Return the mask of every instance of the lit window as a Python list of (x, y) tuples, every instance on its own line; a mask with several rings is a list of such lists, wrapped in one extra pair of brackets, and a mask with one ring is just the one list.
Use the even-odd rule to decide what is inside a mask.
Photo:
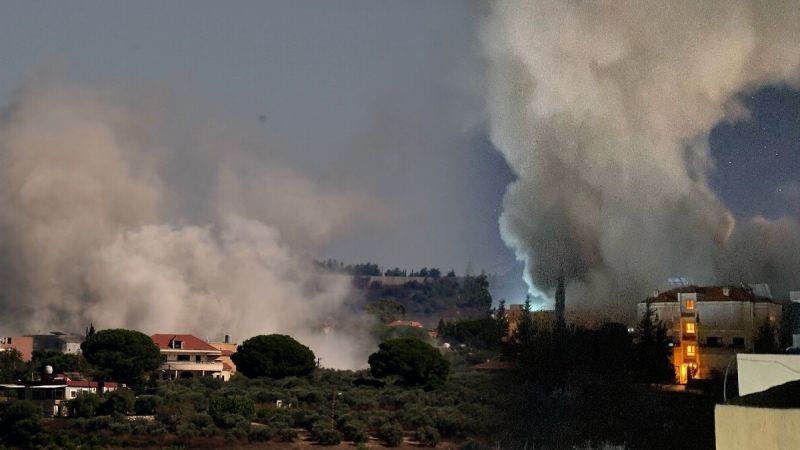
[(687, 345), (686, 348), (686, 355), (689, 356), (695, 356), (696, 354), (696, 349), (694, 345)]
[(686, 302), (686, 309), (689, 310), (694, 310), (694, 300), (692, 299), (687, 299)]
[(685, 332), (688, 334), (694, 334), (696, 331), (696, 324), (694, 323), (686, 323), (686, 327)]

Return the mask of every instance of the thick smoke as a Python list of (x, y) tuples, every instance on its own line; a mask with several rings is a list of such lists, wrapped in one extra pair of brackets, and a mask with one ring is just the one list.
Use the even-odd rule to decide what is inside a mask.
[[(160, 111), (150, 105), (140, 106), (119, 94), (34, 82), (21, 91), (0, 121), (0, 306), (0, 327), (6, 332), (44, 332), (54, 329), (81, 330), (91, 322), (101, 328), (130, 327), (149, 333), (193, 333), (201, 337), (218, 338), (227, 332), (240, 339), (263, 333), (287, 333), (310, 345), (328, 367), (351, 368), (364, 366), (372, 343), (355, 327), (323, 334), (321, 323), (342, 318), (350, 292), (348, 280), (319, 273), (306, 253), (346, 232), (357, 216), (381, 217), (383, 213), (377, 202), (365, 195), (317, 185), (283, 165), (254, 159), (252, 153), (238, 146), (235, 140), (203, 138), (194, 152), (176, 152), (161, 144), (165, 131), (157, 126)], [(194, 184), (205, 185), (200, 201), (188, 202), (190, 195), (172, 185), (164, 173), (181, 166), (209, 177)]]
[(709, 187), (707, 176), (714, 166), (708, 147), (708, 132), (721, 121), (747, 120), (747, 112), (737, 97), (762, 86), (785, 83), (794, 88), (800, 87), (800, 8), (797, 1), (500, 1), (494, 3), (484, 30), (484, 44), (492, 65), (489, 101), (492, 138), (518, 177), (506, 192), (500, 226), (505, 241), (526, 265), (526, 279), (532, 292), (548, 298), (560, 273), (569, 278), (568, 299), (592, 310), (615, 305), (621, 314), (632, 312), (631, 305), (675, 275), (688, 276), (696, 282), (769, 282), (779, 291), (800, 286), (790, 267), (798, 267), (799, 227), (792, 218), (770, 222), (760, 217), (739, 225)]

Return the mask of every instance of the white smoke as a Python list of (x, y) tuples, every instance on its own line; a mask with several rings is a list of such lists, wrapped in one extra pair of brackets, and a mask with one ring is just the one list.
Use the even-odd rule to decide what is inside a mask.
[(0, 282), (1, 328), (22, 333), (57, 329), (80, 330), (91, 321), (100, 328), (129, 327), (148, 333), (192, 333), (202, 337), (218, 338), (227, 333), (242, 339), (258, 334), (286, 333), (311, 346), (326, 366), (344, 368), (364, 367), (372, 343), (358, 327), (323, 335), (320, 323), (345, 316), (350, 287), (347, 279), (320, 274), (306, 253), (342, 235), (361, 217), (382, 217), (385, 213), (378, 203), (366, 195), (318, 185), (285, 166), (262, 160), (254, 161), (235, 142), (207, 140), (198, 150), (200, 162), (177, 161), (211, 174), (207, 198), (203, 221), (191, 224), (182, 212), (187, 194), (175, 189), (163, 174), (170, 158), (177, 154), (159, 144), (158, 109), (135, 107), (120, 94), (35, 82), (23, 89), (0, 121)]
[(709, 187), (707, 177), (714, 164), (708, 149), (708, 132), (722, 120), (746, 120), (747, 112), (736, 96), (766, 85), (783, 84), (800, 88), (800, 4), (796, 1), (503, 1), (494, 2), (482, 36), (492, 65), (489, 102), (492, 139), (518, 177), (506, 192), (500, 224), (503, 238), (525, 264), (526, 279), (533, 293), (550, 294), (560, 273), (569, 278), (568, 297), (588, 308), (616, 305), (621, 312), (673, 275), (685, 275), (700, 283), (746, 281), (778, 283), (785, 287), (799, 279), (783, 268), (769, 267), (768, 263), (787, 263), (787, 255), (780, 257), (755, 249), (763, 236), (782, 235), (797, 239), (796, 226), (789, 218), (774, 223), (760, 219), (741, 228)]

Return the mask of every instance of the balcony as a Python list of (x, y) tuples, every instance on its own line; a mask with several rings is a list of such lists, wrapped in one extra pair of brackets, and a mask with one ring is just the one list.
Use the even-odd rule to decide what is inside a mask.
[(195, 371), (216, 372), (220, 372), (223, 370), (223, 366), (221, 362), (205, 362), (197, 363), (193, 361), (170, 361), (162, 363), (158, 370), (175, 371)]

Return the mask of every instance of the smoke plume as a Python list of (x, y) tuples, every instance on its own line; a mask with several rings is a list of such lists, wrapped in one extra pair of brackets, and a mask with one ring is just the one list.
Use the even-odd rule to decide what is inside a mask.
[[(148, 333), (190, 333), (214, 339), (228, 333), (239, 339), (266, 333), (288, 333), (311, 347), (328, 367), (351, 368), (364, 366), (372, 343), (355, 327), (323, 334), (322, 322), (342, 317), (350, 291), (348, 280), (319, 273), (307, 253), (348, 231), (356, 217), (381, 217), (383, 208), (367, 195), (318, 185), (280, 163), (257, 159), (234, 139), (214, 139), (205, 135), (186, 153), (164, 146), (166, 130), (159, 127), (161, 111), (150, 102), (131, 101), (124, 94), (36, 82), (22, 89), (0, 120), (0, 304), (0, 326), (6, 333), (45, 332), (54, 329), (81, 330), (91, 322), (100, 328), (129, 327)], [(164, 174), (183, 168), (190, 171), (202, 193), (198, 201)]]
[(568, 301), (594, 310), (613, 305), (622, 313), (672, 276), (687, 276), (699, 283), (728, 282), (769, 282), (779, 291), (798, 286), (798, 275), (788, 269), (797, 266), (800, 235), (795, 219), (785, 218), (773, 222), (757, 217), (740, 224), (710, 189), (707, 177), (715, 165), (708, 148), (708, 132), (721, 121), (747, 120), (748, 112), (738, 97), (766, 85), (786, 84), (800, 89), (800, 5), (795, 1), (676, 1), (535, 1), (495, 1), (483, 31), (484, 47), (492, 63), (489, 102), (492, 139), (518, 177), (505, 194), (500, 226), (503, 238), (524, 264), (530, 291), (546, 302), (560, 274), (569, 278)]

